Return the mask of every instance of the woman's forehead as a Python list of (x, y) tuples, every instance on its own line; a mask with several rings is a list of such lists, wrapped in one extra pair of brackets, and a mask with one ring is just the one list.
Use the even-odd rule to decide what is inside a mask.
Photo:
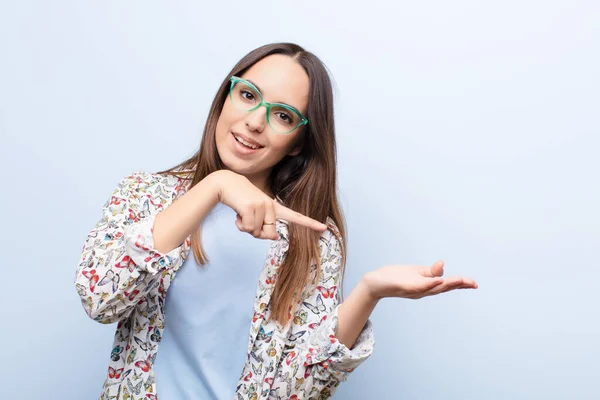
[(290, 57), (283, 55), (271, 55), (261, 60), (255, 64), (244, 73), (242, 77), (252, 82), (261, 92), (266, 101), (273, 102), (279, 102), (291, 105), (297, 108), (305, 108), (308, 102), (309, 86), (309, 78), (302, 66)]

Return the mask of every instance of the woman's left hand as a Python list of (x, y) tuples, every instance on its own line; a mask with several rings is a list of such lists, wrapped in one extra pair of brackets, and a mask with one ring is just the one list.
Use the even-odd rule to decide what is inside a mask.
[(479, 286), (473, 279), (456, 276), (442, 279), (444, 262), (440, 260), (435, 263), (430, 267), (425, 266), (405, 265), (396, 265), (386, 266), (368, 273), (364, 276), (363, 280), (366, 285), (367, 289), (374, 300), (379, 300), (386, 297), (399, 297), (413, 299), (418, 299), (423, 297), (435, 295), (457, 289), (475, 289)]

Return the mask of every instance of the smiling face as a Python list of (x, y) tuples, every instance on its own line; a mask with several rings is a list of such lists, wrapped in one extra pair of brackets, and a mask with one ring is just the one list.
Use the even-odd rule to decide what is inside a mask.
[[(273, 167), (287, 155), (293, 156), (298, 154), (301, 149), (302, 126), (287, 134), (278, 133), (267, 123), (266, 107), (261, 107), (249, 112), (240, 109), (233, 104), (229, 95), (224, 104), (216, 126), (215, 139), (218, 153), (221, 160), (228, 169), (245, 176), (258, 187), (265, 191), (267, 179)], [(240, 77), (253, 83), (260, 91), (265, 101), (272, 103), (282, 103), (293, 107), (305, 116), (307, 112), (309, 92), (309, 79), (304, 69), (290, 57), (276, 54), (264, 58), (252, 66)], [(278, 117), (286, 121), (289, 117), (281, 113), (275, 116), (271, 113), (271, 123), (275, 124), (273, 118)], [(252, 94), (242, 93), (245, 100), (251, 99)]]

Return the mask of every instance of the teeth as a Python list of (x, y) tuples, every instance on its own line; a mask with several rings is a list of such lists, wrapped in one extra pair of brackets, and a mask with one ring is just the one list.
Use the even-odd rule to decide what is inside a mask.
[(254, 149), (258, 149), (259, 147), (260, 146), (253, 145), (234, 135), (235, 139), (239, 142), (243, 144), (245, 146)]

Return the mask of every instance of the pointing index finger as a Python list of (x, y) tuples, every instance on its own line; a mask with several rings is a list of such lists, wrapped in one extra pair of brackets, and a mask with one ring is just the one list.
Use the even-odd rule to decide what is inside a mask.
[(277, 219), (282, 219), (292, 223), (298, 224), (320, 232), (326, 231), (327, 226), (322, 223), (290, 209), (276, 202), (275, 209)]

